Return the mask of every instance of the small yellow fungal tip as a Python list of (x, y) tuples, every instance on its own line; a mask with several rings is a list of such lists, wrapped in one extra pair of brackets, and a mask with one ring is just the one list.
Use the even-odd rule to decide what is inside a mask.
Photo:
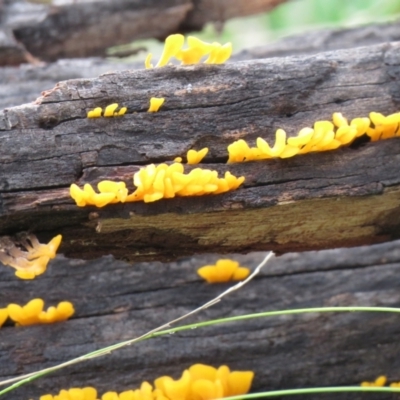
[(177, 163), (181, 163), (182, 161), (182, 157), (176, 157), (173, 161)]
[(204, 148), (198, 151), (193, 150), (189, 150), (187, 153), (187, 163), (190, 164), (197, 164), (201, 162), (203, 158), (207, 155), (209, 149), (208, 148)]
[(118, 107), (118, 104), (116, 103), (115, 103), (108, 105), (105, 109), (104, 113), (104, 117), (113, 117), (115, 113), (115, 111)]
[(209, 283), (217, 283), (226, 282), (234, 280), (242, 280), (246, 278), (250, 274), (250, 270), (245, 267), (240, 267), (238, 262), (228, 259), (222, 259), (217, 261), (216, 265), (207, 265), (199, 268), (197, 272), (199, 276), (206, 280)]
[(150, 100), (150, 106), (148, 110), (148, 112), (158, 112), (160, 108), (163, 104), (165, 100), (165, 98), (158, 98), (152, 97)]
[(127, 107), (122, 107), (118, 112), (114, 113), (114, 116), (121, 116), (125, 115), (126, 111), (127, 111)]
[(365, 381), (361, 383), (361, 386), (366, 387), (384, 387), (387, 381), (387, 377), (382, 375), (383, 376), (379, 376), (374, 382), (371, 382)]
[(146, 69), (150, 69), (154, 67), (153, 66), (151, 63), (152, 55), (153, 54), (149, 53), (146, 58), (145, 61), (145, 67)]
[(180, 34), (174, 34), (169, 36), (168, 36), (165, 41), (164, 48), (163, 52), (159, 61), (156, 66), (157, 67), (161, 67), (167, 65), (167, 64), (171, 58), (177, 55), (181, 49), (184, 43), (184, 36)]
[(98, 118), (102, 116), (102, 108), (100, 107), (98, 107), (90, 111), (88, 111), (87, 116), (87, 118)]
[(232, 53), (232, 44), (229, 42), (222, 46), (218, 43), (213, 43), (213, 47), (210, 54), (209, 58), (204, 62), (207, 64), (222, 64), (226, 62), (230, 57)]
[(8, 309), (6, 308), (0, 308), (0, 327), (4, 324), (8, 317), (9, 313), (8, 314)]

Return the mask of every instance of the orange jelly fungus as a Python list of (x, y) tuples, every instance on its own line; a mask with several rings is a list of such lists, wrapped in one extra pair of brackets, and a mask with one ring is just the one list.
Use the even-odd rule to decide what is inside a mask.
[(215, 265), (207, 265), (199, 268), (197, 272), (199, 276), (206, 280), (209, 283), (217, 283), (233, 281), (239, 281), (247, 278), (250, 273), (249, 269), (245, 267), (241, 267), (238, 262), (228, 259), (219, 259)]
[(198, 168), (194, 169), (187, 174), (184, 173), (184, 166), (180, 163), (174, 163), (170, 165), (164, 164), (160, 164), (156, 166), (152, 164), (140, 169), (133, 177), (133, 183), (137, 188), (133, 193), (128, 195), (125, 183), (121, 182), (103, 181), (98, 184), (99, 193), (95, 192), (91, 185), (85, 184), (83, 190), (79, 188), (76, 184), (72, 184), (70, 188), (70, 194), (78, 206), (82, 207), (88, 205), (93, 205), (99, 207), (103, 207), (110, 203), (139, 201), (152, 202), (165, 198), (172, 198), (176, 196), (196, 196), (208, 194), (217, 194), (237, 189), (244, 181), (244, 177), (235, 177), (229, 171), (225, 173), (224, 178), (219, 178), (217, 171)]
[(40, 396), (40, 400), (97, 400), (97, 390), (92, 387), (86, 387), (84, 388), (72, 388), (68, 390), (61, 390), (58, 395), (54, 395), (48, 394)]
[(66, 320), (74, 314), (74, 310), (73, 305), (69, 302), (65, 301), (58, 304), (57, 307), (49, 307), (47, 311), (43, 311), (44, 301), (39, 297), (28, 302), (24, 307), (16, 304), (9, 304), (7, 307), (9, 317), (15, 322), (17, 326), (21, 326), (37, 324), (47, 324)]
[[(114, 117), (121, 116), (125, 115), (127, 109), (126, 107), (122, 107), (119, 111), (116, 111), (118, 107), (118, 103), (113, 103), (113, 104), (106, 106), (103, 116), (106, 117)], [(98, 107), (94, 109), (87, 112), (87, 118), (98, 118), (102, 116), (103, 111), (101, 107)]]
[[(232, 53), (232, 44), (227, 42), (224, 46), (216, 42), (212, 43), (206, 43), (197, 38), (192, 36), (188, 36), (187, 41), (188, 48), (183, 49), (185, 39), (183, 35), (179, 34), (175, 34), (167, 37), (162, 55), (156, 67), (161, 67), (167, 65), (170, 60), (174, 58), (180, 61), (182, 65), (199, 64), (204, 57), (209, 56), (204, 62), (208, 64), (221, 64), (227, 61), (230, 57)], [(148, 54), (145, 61), (145, 69), (153, 68), (151, 62), (152, 54)]]
[(163, 104), (165, 100), (165, 98), (158, 98), (152, 97), (150, 100), (150, 105), (148, 111), (149, 112), (158, 112), (160, 108)]
[(368, 118), (355, 118), (350, 123), (338, 112), (333, 114), (332, 122), (328, 121), (316, 121), (313, 128), (306, 127), (300, 130), (297, 136), (286, 138), (286, 132), (280, 128), (276, 131), (274, 147), (270, 147), (268, 143), (262, 138), (257, 138), (256, 147), (251, 148), (245, 141), (241, 139), (228, 146), (229, 159), (228, 163), (275, 158), (273, 157), (285, 158), (292, 157), (299, 154), (332, 150), (342, 146), (350, 145), (355, 139), (363, 135), (367, 135), (373, 141), (400, 136), (400, 113), (392, 114), (386, 117), (379, 113), (371, 112)]
[(43, 274), (46, 270), (49, 261), (54, 258), (62, 239), (61, 235), (56, 236), (47, 244), (41, 244), (33, 234), (29, 234), (20, 238), (19, 243), (26, 251), (21, 250), (15, 243), (10, 240), (5, 248), (0, 248), (0, 261), (5, 265), (11, 266), (16, 269), (15, 275), (22, 279), (33, 279), (38, 275)]

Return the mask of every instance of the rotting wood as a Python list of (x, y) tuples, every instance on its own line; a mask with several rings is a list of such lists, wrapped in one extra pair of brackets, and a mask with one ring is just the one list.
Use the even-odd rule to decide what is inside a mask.
[[(400, 330), (399, 317), (395, 314), (363, 313), (301, 315), (250, 320), (193, 330), (139, 343), (104, 357), (70, 367), (30, 383), (3, 397), (17, 400), (36, 399), (44, 393), (56, 393), (63, 388), (92, 385), (102, 393), (109, 390), (121, 391), (136, 387), (144, 380), (151, 381), (160, 375), (171, 375), (177, 379), (184, 368), (199, 362), (217, 366), (225, 364), (235, 369), (250, 369), (256, 371), (252, 391), (324, 386), (357, 385), (364, 380), (372, 380), (382, 374), (388, 375), (389, 381), (399, 381), (397, 366), (399, 343), (395, 340)], [(198, 278), (195, 271), (200, 266), (214, 262), (219, 258), (213, 254), (168, 264), (152, 263), (128, 265), (108, 257), (88, 262), (59, 258), (52, 262), (45, 275), (29, 282), (16, 279), (11, 269), (0, 268), (0, 308), (10, 302), (24, 303), (38, 296), (43, 297), (48, 306), (67, 299), (75, 304), (76, 312), (72, 319), (63, 323), (16, 328), (9, 324), (0, 329), (0, 380), (48, 367), (102, 347), (135, 337), (199, 306), (222, 292), (228, 285), (207, 285)], [(398, 307), (400, 303), (400, 241), (367, 247), (289, 254), (272, 260), (252, 283), (186, 323), (228, 316), (272, 310), (325, 306), (378, 306)], [(263, 259), (263, 253), (235, 256), (243, 265), (254, 267)], [(323, 395), (328, 399), (365, 399), (365, 395), (354, 393), (350, 395)], [(321, 396), (307, 396), (314, 400)]]
[[(54, 87), (56, 83), (62, 80), (82, 78), (93, 78), (108, 71), (119, 71), (129, 69), (143, 69), (144, 61), (139, 62), (121, 63), (110, 60), (98, 58), (78, 59), (60, 60), (56, 62), (37, 65), (29, 65), (25, 64), (18, 67), (0, 67), (0, 109), (34, 101), (42, 91)], [(304, 54), (310, 54), (332, 50), (372, 45), (400, 40), (400, 21), (381, 24), (373, 24), (345, 29), (330, 29), (318, 30), (303, 34), (299, 34), (287, 37), (267, 45), (244, 50), (232, 56), (231, 61), (239, 61), (281, 56), (290, 56)]]
[[(81, 258), (91, 258), (110, 253), (131, 261), (140, 260), (169, 259), (195, 252), (223, 252), (271, 249), (281, 252), (374, 243), (399, 238), (399, 138), (320, 154), (311, 154), (282, 160), (226, 165), (226, 145), (241, 137), (253, 144), (258, 135), (273, 143), (276, 128), (283, 127), (290, 135), (320, 119), (330, 119), (333, 112), (343, 112), (346, 117), (366, 116), (371, 110), (388, 114), (400, 110), (400, 44), (388, 44), (311, 56), (237, 63), (220, 66), (169, 67), (147, 71), (129, 71), (107, 74), (97, 79), (62, 82), (35, 103), (5, 110), (0, 117), (1, 155), (2, 165), (0, 234), (5, 235), (29, 229), (45, 240), (60, 232), (65, 237), (60, 251), (68, 255)], [(245, 187), (224, 195), (166, 200), (151, 204), (135, 203), (109, 206), (103, 209), (77, 208), (67, 196), (70, 183), (96, 182), (110, 176), (130, 182), (132, 175), (143, 164), (168, 161), (192, 148), (199, 149), (205, 146), (210, 147), (210, 154), (201, 166), (246, 176)], [(129, 114), (121, 118), (86, 119), (87, 110), (96, 106), (104, 106), (114, 102), (127, 106)], [(166, 104), (158, 114), (147, 114), (148, 101), (151, 96), (166, 97)], [(331, 221), (334, 215), (340, 215), (335, 226)], [(233, 239), (240, 233), (240, 240)]]
[[(52, 61), (62, 58), (98, 56), (104, 56), (108, 47), (128, 43), (134, 40), (146, 38), (154, 38), (162, 40), (167, 36), (180, 30), (180, 25), (185, 24), (185, 30), (199, 29), (206, 22), (252, 14), (268, 10), (285, 0), (237, 0), (233, 1), (219, 0), (162, 0), (115, 0), (111, 2), (107, 0), (92, 2), (73, 2), (65, 5), (49, 4), (33, 4), (23, 0), (17, 0), (3, 4), (3, 10), (2, 27), (12, 32), (17, 40), (34, 56), (43, 60)], [(0, 65), (7, 65), (15, 63), (15, 59), (4, 57), (0, 59)], [(204, 7), (207, 7), (207, 14), (204, 13)], [(188, 15), (190, 10), (194, 11)]]

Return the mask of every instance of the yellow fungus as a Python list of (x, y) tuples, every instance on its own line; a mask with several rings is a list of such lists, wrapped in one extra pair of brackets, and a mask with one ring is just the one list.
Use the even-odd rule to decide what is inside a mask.
[(118, 112), (114, 112), (114, 116), (121, 116), (125, 115), (126, 111), (127, 111), (127, 107), (122, 107)]
[(145, 63), (145, 68), (148, 69), (153, 68), (153, 65), (151, 64), (152, 54), (150, 53), (146, 56)]
[(8, 309), (6, 308), (0, 308), (0, 327), (4, 324), (8, 317)]
[(207, 155), (208, 151), (208, 148), (204, 148), (198, 151), (194, 150), (189, 150), (187, 153), (187, 160), (188, 164), (197, 164), (201, 162), (203, 158)]
[(361, 386), (366, 387), (384, 387), (387, 381), (387, 377), (382, 375), (383, 376), (379, 376), (374, 382), (367, 382), (365, 381), (361, 383)]
[(158, 112), (161, 106), (164, 104), (165, 98), (158, 98), (152, 97), (150, 100), (150, 105), (148, 111), (149, 112)]
[(168, 36), (165, 41), (163, 52), (159, 61), (156, 66), (157, 67), (161, 67), (167, 65), (167, 64), (171, 58), (177, 55), (181, 49), (184, 43), (184, 36), (180, 34), (175, 34)]
[(176, 157), (173, 161), (177, 163), (181, 163), (182, 161), (182, 157)]
[[(8, 265), (16, 270), (15, 275), (21, 279), (33, 279), (38, 275), (43, 274), (46, 270), (49, 261), (54, 258), (62, 239), (62, 235), (58, 235), (51, 240), (48, 244), (41, 244), (33, 234), (24, 234), (16, 241), (9, 240), (8, 247), (9, 248), (0, 250), (0, 260), (4, 265)], [(21, 249), (23, 247), (25, 251)]]
[(116, 103), (114, 103), (107, 106), (106, 107), (104, 113), (104, 117), (113, 117), (116, 109), (118, 108), (118, 104)]
[(42, 299), (38, 298), (30, 301), (24, 306), (22, 306), (15, 304), (9, 304), (7, 307), (8, 315), (18, 326), (22, 326), (36, 324), (52, 323), (66, 320), (73, 315), (74, 311), (73, 305), (69, 302), (60, 302), (57, 307), (49, 307), (48, 311), (43, 311), (44, 303)]
[(97, 390), (92, 387), (85, 387), (83, 388), (72, 388), (68, 390), (63, 390), (65, 389), (60, 390), (59, 395), (54, 396), (49, 394), (44, 395), (40, 397), (40, 400), (97, 400)]
[(243, 280), (249, 275), (250, 271), (247, 267), (240, 267), (238, 262), (228, 259), (219, 259), (215, 265), (207, 265), (199, 268), (197, 272), (199, 276), (206, 280), (209, 283), (218, 283), (232, 281)]
[(213, 47), (210, 54), (209, 58), (204, 62), (207, 64), (222, 64), (227, 61), (230, 57), (232, 53), (232, 45), (230, 42), (223, 45), (218, 44), (220, 43), (213, 43)]
[(88, 111), (87, 116), (87, 118), (98, 118), (102, 116), (102, 108), (100, 107), (98, 107), (92, 110)]

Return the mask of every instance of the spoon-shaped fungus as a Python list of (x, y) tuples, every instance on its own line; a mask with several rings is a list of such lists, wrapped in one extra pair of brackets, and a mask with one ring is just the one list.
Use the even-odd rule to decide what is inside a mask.
[(242, 139), (238, 140), (231, 144), (227, 148), (229, 156), (228, 163), (265, 159), (276, 157), (283, 158), (291, 157), (297, 154), (325, 151), (336, 149), (342, 146), (349, 145), (357, 138), (366, 134), (373, 141), (400, 136), (400, 113), (395, 113), (386, 117), (379, 113), (371, 112), (368, 118), (354, 118), (349, 124), (346, 118), (340, 113), (334, 113), (332, 117), (333, 123), (329, 121), (316, 121), (313, 128), (306, 127), (300, 130), (297, 136), (286, 138), (286, 133), (279, 128), (276, 132), (276, 136), (275, 145), (271, 148), (265, 140), (261, 138), (257, 138), (257, 147), (252, 148)]
[(369, 382), (365, 381), (361, 383), (361, 386), (366, 387), (384, 387), (387, 381), (387, 377), (382, 375), (383, 376), (379, 376), (374, 382)]
[(10, 304), (6, 307), (10, 318), (15, 322), (17, 326), (21, 326), (37, 324), (47, 324), (66, 320), (75, 313), (73, 306), (70, 302), (61, 302), (55, 307), (49, 307), (47, 311), (43, 311), (44, 303), (43, 299), (37, 298), (28, 302), (24, 307), (16, 304)]
[(49, 261), (54, 258), (62, 239), (62, 235), (58, 235), (51, 240), (48, 244), (41, 244), (33, 234), (20, 234), (18, 240), (12, 240), (8, 237), (1, 238), (0, 243), (0, 261), (5, 265), (11, 266), (16, 269), (15, 275), (22, 279), (33, 279), (37, 276), (45, 272)]
[[(211, 400), (230, 396), (246, 394), (250, 389), (254, 374), (252, 371), (230, 371), (229, 367), (223, 365), (217, 369), (208, 365), (200, 364), (196, 364), (184, 371), (181, 378), (176, 380), (168, 376), (163, 376), (154, 380), (154, 390), (152, 385), (146, 381), (142, 383), (139, 389), (133, 390), (129, 390), (119, 393), (112, 391), (104, 393), (101, 398), (103, 400)], [(97, 399), (97, 391), (93, 388), (75, 388), (67, 390), (61, 390), (59, 395), (54, 397), (49, 394), (40, 397), (40, 400), (93, 400)]]
[[(103, 116), (106, 117), (113, 117), (122, 116), (126, 114), (127, 108), (126, 107), (122, 107), (117, 113), (116, 109), (118, 108), (118, 104), (114, 103), (107, 106), (106, 107)], [(103, 110), (101, 107), (96, 107), (96, 108), (87, 112), (87, 118), (98, 118), (102, 116)]]
[(47, 394), (40, 397), (40, 400), (97, 400), (97, 390), (92, 387), (85, 387), (83, 388), (72, 388), (68, 390), (62, 389), (59, 394), (54, 396), (50, 394)]
[(203, 158), (207, 155), (209, 149), (208, 148), (204, 148), (198, 151), (191, 149), (187, 152), (187, 163), (190, 164), (197, 164), (201, 162)]
[(250, 273), (249, 269), (245, 267), (240, 267), (238, 262), (228, 259), (219, 259), (215, 265), (207, 265), (199, 268), (197, 272), (199, 276), (206, 280), (209, 283), (217, 283), (233, 281), (239, 281), (245, 279)]
[(150, 105), (148, 111), (149, 112), (158, 112), (160, 108), (163, 104), (165, 100), (165, 98), (158, 98), (152, 97), (150, 100)]
[[(212, 43), (206, 43), (197, 38), (189, 35), (187, 39), (188, 49), (182, 49), (185, 39), (181, 34), (175, 34), (167, 37), (165, 41), (163, 52), (159, 61), (155, 67), (161, 67), (167, 65), (171, 58), (175, 58), (180, 61), (182, 65), (190, 65), (200, 63), (203, 57), (208, 56), (205, 63), (210, 64), (221, 64), (228, 60), (232, 53), (232, 44), (227, 42), (224, 46), (216, 42)], [(145, 65), (145, 69), (154, 68), (151, 63), (152, 55), (151, 53), (146, 56)]]

